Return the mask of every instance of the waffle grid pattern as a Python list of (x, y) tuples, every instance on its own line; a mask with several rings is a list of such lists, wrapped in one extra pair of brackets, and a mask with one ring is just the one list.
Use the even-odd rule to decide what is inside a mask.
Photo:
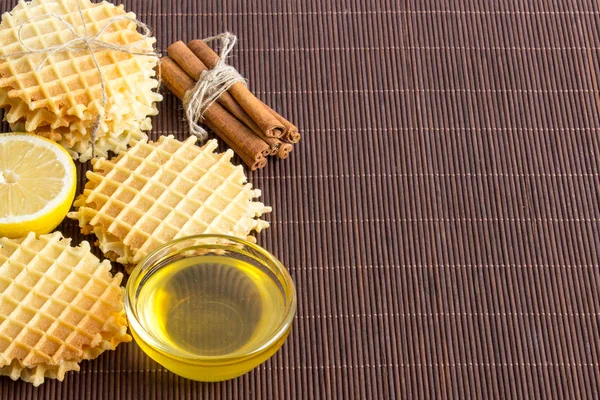
[[(18, 365), (20, 369), (32, 369), (40, 366), (55, 373), (63, 362), (76, 362), (93, 357), (123, 341), (129, 341), (125, 331), (126, 324), (122, 319), (122, 294), (120, 286), (122, 274), (110, 276), (110, 261), (100, 262), (92, 253), (88, 243), (84, 242), (78, 247), (70, 247), (71, 239), (64, 239), (60, 232), (37, 237), (32, 233), (21, 240), (0, 239), (0, 368)], [(22, 372), (2, 370), (13, 376)], [(36, 371), (27, 371), (35, 377)]]
[(192, 137), (183, 142), (163, 136), (155, 143), (138, 142), (129, 150), (113, 160), (100, 159), (92, 161), (94, 170), (86, 175), (89, 181), (83, 195), (74, 203), (81, 208), (70, 216), (79, 219), (81, 228), (99, 227), (131, 249), (134, 255), (127, 263), (137, 263), (158, 246), (176, 238), (203, 233), (220, 233), (246, 238), (252, 230), (259, 232), (269, 224), (256, 218), (272, 210), (261, 203), (251, 201), (260, 195), (260, 190), (252, 190), (252, 185), (247, 183), (242, 167), (231, 164), (232, 150), (216, 155), (217, 141), (210, 141), (202, 148), (195, 146), (196, 138)]

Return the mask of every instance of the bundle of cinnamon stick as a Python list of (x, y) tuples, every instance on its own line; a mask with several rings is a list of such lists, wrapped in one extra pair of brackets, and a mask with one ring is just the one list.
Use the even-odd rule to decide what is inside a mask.
[[(286, 158), (300, 139), (299, 129), (256, 97), (251, 92), (243, 83), (235, 83), (204, 111), (204, 124), (231, 147), (251, 170), (262, 168), (268, 163), (266, 157), (275, 155), (282, 159)], [(183, 102), (187, 92), (193, 89), (203, 72), (215, 67), (219, 61), (219, 56), (203, 40), (192, 40), (187, 45), (180, 40), (167, 48), (168, 56), (161, 58), (161, 71), (163, 82)]]

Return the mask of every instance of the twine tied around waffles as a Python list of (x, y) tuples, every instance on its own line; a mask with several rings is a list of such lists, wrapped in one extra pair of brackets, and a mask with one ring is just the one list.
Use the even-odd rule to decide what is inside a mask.
[[(98, 72), (101, 88), (101, 100), (102, 108), (106, 109), (108, 101), (108, 96), (104, 74), (95, 53), (96, 49), (104, 49), (113, 50), (131, 55), (151, 56), (159, 59), (159, 54), (153, 51), (144, 51), (135, 44), (118, 45), (101, 40), (100, 37), (114, 24), (123, 21), (135, 24), (136, 29), (142, 29), (141, 40), (150, 38), (152, 34), (151, 29), (145, 24), (132, 17), (125, 15), (118, 15), (107, 19), (106, 23), (96, 34), (89, 34), (83, 7), (78, 3), (78, 13), (82, 23), (83, 34), (78, 33), (76, 26), (57, 13), (50, 13), (32, 16), (23, 21), (18, 27), (17, 40), (26, 51), (0, 55), (0, 60), (7, 60), (14, 57), (37, 54), (46, 56), (35, 69), (36, 74), (48, 63), (52, 56), (60, 52), (89, 52), (94, 66)], [(64, 43), (40, 48), (35, 48), (28, 45), (22, 31), (31, 24), (43, 19), (51, 19), (63, 25), (72, 34), (72, 38)], [(94, 155), (97, 136), (102, 117), (99, 112), (91, 126), (91, 140), (92, 156)]]

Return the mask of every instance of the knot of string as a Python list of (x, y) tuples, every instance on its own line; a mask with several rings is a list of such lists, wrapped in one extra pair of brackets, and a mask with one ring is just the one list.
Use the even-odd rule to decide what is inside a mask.
[(194, 88), (188, 91), (185, 96), (183, 101), (186, 117), (188, 121), (190, 132), (203, 141), (207, 139), (207, 133), (200, 125), (204, 119), (204, 115), (207, 109), (225, 92), (235, 83), (240, 83), (247, 84), (245, 80), (234, 67), (226, 64), (227, 58), (237, 42), (237, 37), (229, 32), (227, 32), (203, 40), (207, 43), (218, 40), (220, 43), (219, 60), (215, 67), (202, 73)]

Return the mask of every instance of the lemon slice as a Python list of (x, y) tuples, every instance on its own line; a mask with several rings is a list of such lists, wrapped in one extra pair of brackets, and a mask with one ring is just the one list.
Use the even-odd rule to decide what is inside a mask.
[(49, 233), (61, 223), (72, 205), (76, 188), (76, 168), (68, 152), (54, 142), (35, 135), (20, 133), (0, 134), (0, 237), (18, 238), (26, 236), (30, 232), (41, 234)]

